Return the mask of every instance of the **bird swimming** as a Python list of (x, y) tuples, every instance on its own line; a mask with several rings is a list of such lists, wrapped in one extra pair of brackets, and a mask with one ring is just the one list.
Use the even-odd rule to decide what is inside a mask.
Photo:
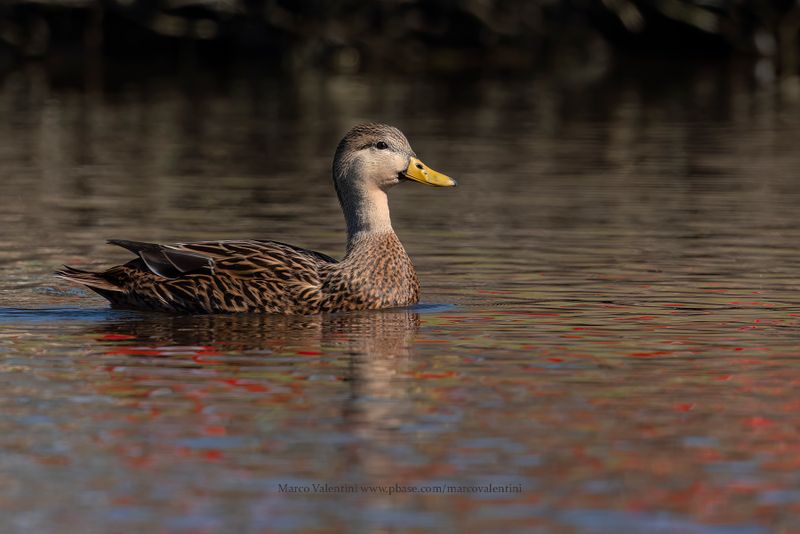
[(216, 313), (249, 312), (300, 314), (399, 307), (415, 304), (419, 299), (419, 282), (414, 266), (391, 225), (387, 192), (398, 183), (409, 180), (433, 186), (447, 187), (456, 186), (455, 180), (431, 169), (419, 160), (401, 130), (384, 124), (369, 123), (355, 126), (343, 138), (336, 149), (332, 169), (334, 186), (346, 221), (347, 242), (345, 255), (340, 262), (324, 254), (276, 241), (260, 240), (206, 241), (165, 245), (122, 240), (108, 240), (136, 254), (137, 258), (101, 272), (92, 272), (67, 266), (56, 272), (57, 276), (86, 286), (111, 302), (112, 307), (182, 313)]

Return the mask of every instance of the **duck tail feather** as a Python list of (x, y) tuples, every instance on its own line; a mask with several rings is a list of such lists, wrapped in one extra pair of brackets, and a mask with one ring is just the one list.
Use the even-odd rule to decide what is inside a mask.
[(55, 276), (93, 288), (109, 291), (122, 292), (124, 289), (114, 284), (103, 276), (103, 273), (99, 273), (78, 269), (65, 265), (63, 269), (55, 271)]

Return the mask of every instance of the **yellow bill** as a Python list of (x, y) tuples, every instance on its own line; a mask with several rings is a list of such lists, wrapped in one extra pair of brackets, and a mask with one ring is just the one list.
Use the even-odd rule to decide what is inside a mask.
[(456, 186), (457, 182), (453, 179), (430, 168), (417, 158), (411, 157), (408, 167), (403, 174), (407, 178), (427, 185), (447, 187)]

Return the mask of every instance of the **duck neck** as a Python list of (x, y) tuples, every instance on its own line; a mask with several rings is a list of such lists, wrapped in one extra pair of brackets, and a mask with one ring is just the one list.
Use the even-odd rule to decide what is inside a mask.
[(365, 238), (374, 237), (393, 233), (390, 217), (387, 194), (379, 188), (357, 189), (346, 192), (340, 192), (340, 200), (347, 224), (348, 242), (347, 246), (348, 252), (358, 243)]

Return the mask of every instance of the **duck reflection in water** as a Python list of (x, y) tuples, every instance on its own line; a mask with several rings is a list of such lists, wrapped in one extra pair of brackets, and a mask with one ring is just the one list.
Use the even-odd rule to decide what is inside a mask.
[[(402, 423), (403, 405), (407, 402), (406, 377), (412, 367), (411, 347), (420, 327), (420, 314), (412, 308), (306, 316), (264, 315), (138, 315), (132, 320), (105, 323), (92, 331), (102, 344), (99, 352), (124, 371), (111, 374), (116, 385), (127, 379), (131, 387), (170, 388), (176, 391), (185, 390), (184, 379), (209, 390), (208, 400), (215, 398), (213, 392), (221, 382), (242, 386), (251, 393), (264, 392), (263, 402), (271, 405), (296, 402), (318, 402), (324, 399), (321, 392), (312, 390), (313, 380), (328, 378), (347, 385), (346, 395), (339, 389), (334, 397), (341, 405), (341, 430), (363, 435), (396, 427)], [(202, 374), (187, 374), (187, 369), (204, 369)], [(152, 380), (148, 380), (148, 368), (152, 369)]]

